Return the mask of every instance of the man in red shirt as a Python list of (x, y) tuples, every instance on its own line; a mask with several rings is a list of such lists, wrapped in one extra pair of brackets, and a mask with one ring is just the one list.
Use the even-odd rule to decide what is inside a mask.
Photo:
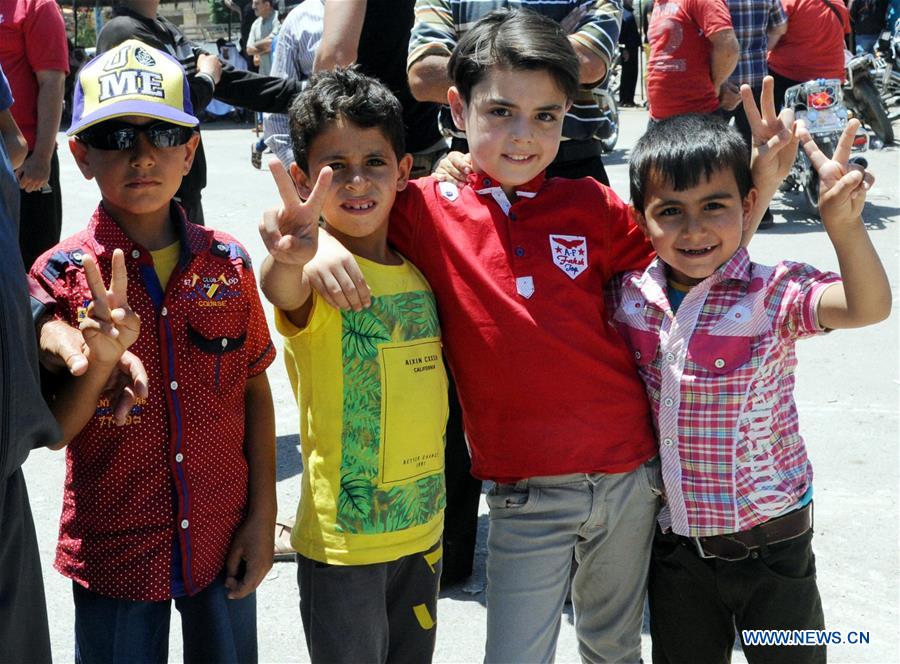
[(669, 0), (654, 4), (649, 28), (650, 54), (648, 66), (648, 94), (651, 118), (657, 120), (674, 115), (693, 112), (710, 113), (719, 110), (721, 86), (728, 78), (738, 62), (740, 47), (733, 29), (730, 13), (724, 0)]
[(0, 63), (9, 81), (15, 101), (11, 111), (27, 142), (29, 155), (16, 172), (21, 192), (19, 235), (20, 248), (26, 269), (30, 267), (36, 257), (60, 240), (62, 213), (56, 140), (62, 113), (65, 77), (69, 69), (65, 27), (59, 7), (51, 0), (0, 0)]
[(828, 78), (845, 79), (844, 54), (844, 38), (851, 30), (848, 8), (841, 2), (825, 3), (821, 0), (782, 0), (785, 12), (788, 18), (787, 31), (768, 54), (768, 68), (775, 81), (775, 107), (780, 111), (784, 101), (784, 93), (788, 87), (811, 79)]

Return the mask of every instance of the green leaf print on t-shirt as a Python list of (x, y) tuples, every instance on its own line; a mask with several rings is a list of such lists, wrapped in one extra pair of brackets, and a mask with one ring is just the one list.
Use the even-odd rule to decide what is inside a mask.
[(439, 326), (433, 294), (427, 291), (413, 291), (372, 298), (372, 307), (360, 312), (343, 312), (342, 351), (344, 360), (343, 375), (343, 416), (341, 482), (336, 519), (338, 531), (357, 534), (370, 534), (398, 531), (429, 522), (444, 506), (443, 474), (439, 473), (385, 489), (378, 488), (382, 391), (378, 344), (439, 337)]

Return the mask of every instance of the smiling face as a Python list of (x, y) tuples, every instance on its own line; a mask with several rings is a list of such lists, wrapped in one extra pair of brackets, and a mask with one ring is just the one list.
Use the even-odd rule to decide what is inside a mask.
[(378, 247), (386, 242), (388, 217), (397, 193), (405, 188), (413, 159), (408, 153), (398, 160), (392, 144), (379, 127), (363, 128), (343, 118), (337, 118), (312, 140), (308, 153), (308, 175), (293, 163), (291, 172), (303, 196), (307, 197), (321, 170), (327, 166), (333, 169), (333, 179), (321, 213), (329, 232), (337, 237), (353, 252), (368, 257), (369, 247)]
[[(96, 179), (102, 195), (104, 206), (114, 219), (124, 224), (151, 224), (168, 215), (169, 204), (191, 166), (199, 139), (195, 132), (186, 145), (158, 149), (151, 144), (146, 134), (140, 133), (133, 148), (129, 150), (102, 150), (88, 146), (75, 139), (70, 140), (70, 147), (79, 169), (87, 179)], [(136, 125), (147, 125), (158, 120), (141, 116), (125, 116), (115, 121)]]
[(740, 246), (743, 231), (748, 227), (749, 215), (756, 197), (756, 190), (752, 188), (745, 198), (741, 199), (735, 175), (731, 170), (717, 169), (706, 179), (701, 179), (698, 184), (683, 191), (675, 191), (671, 183), (654, 176), (649, 178), (644, 197), (644, 213), (635, 212), (638, 224), (650, 240), (659, 256), (669, 266), (673, 280), (686, 285), (694, 285), (706, 278), (733, 256)]
[(474, 167), (497, 180), (509, 197), (513, 196), (515, 187), (528, 182), (544, 170), (554, 159), (559, 148), (564, 116), (570, 104), (563, 92), (549, 73), (544, 70), (509, 70), (492, 67), (472, 89), (468, 101), (462, 98), (456, 87), (451, 87), (448, 96), (454, 122), (466, 132), (471, 157)]

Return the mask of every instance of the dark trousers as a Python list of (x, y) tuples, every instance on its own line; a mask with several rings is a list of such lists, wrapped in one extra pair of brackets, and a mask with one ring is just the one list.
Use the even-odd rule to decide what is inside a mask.
[[(741, 102), (733, 111), (725, 111), (723, 114), (726, 120), (733, 117), (735, 122), (735, 126), (742, 136), (749, 149), (752, 149), (752, 130)], [(759, 108), (762, 84), (752, 87), (753, 98)]]
[[(651, 559), (648, 594), (650, 610), (653, 664), (729, 664), (735, 639), (735, 630), (752, 629), (799, 630), (824, 629), (823, 611), (816, 581), (815, 558), (811, 548), (812, 530), (797, 538), (753, 551), (747, 559), (735, 562), (701, 558), (690, 540), (670, 534), (661, 534), (657, 528)], [(744, 646), (743, 651), (750, 664), (790, 664), (823, 663), (827, 660), (825, 647), (799, 646)]]
[(482, 482), (471, 475), (471, 463), (464, 432), (461, 409), (454, 381), (448, 370), (450, 386), (448, 395), (449, 411), (446, 433), (445, 460), (446, 502), (443, 541), (444, 550), (443, 561), (442, 584), (446, 586), (460, 582), (472, 575), (478, 525), (478, 513)]
[(62, 206), (60, 186), (60, 171), (57, 153), (55, 149), (51, 159), (51, 167), (48, 185), (41, 190), (28, 193), (20, 190), (19, 244), (24, 265), (27, 271), (38, 257), (59, 242), (62, 222)]
[(784, 105), (784, 101), (785, 93), (787, 89), (802, 82), (791, 79), (781, 75), (771, 70), (768, 72), (774, 78), (774, 93), (776, 112), (780, 112)]
[(297, 576), (300, 595), (300, 612), (311, 662), (315, 664), (359, 663), (380, 664), (426, 664), (432, 661), (436, 635), (438, 585), (441, 572), (440, 541), (425, 552), (409, 555), (390, 562), (365, 565), (332, 565), (315, 561), (298, 554)]
[[(110, 598), (90, 591), (73, 581), (73, 594), (75, 606), (75, 664), (162, 664), (168, 661), (168, 643), (172, 601), (133, 601)], [(194, 596), (177, 598), (173, 601), (181, 615), (185, 663), (254, 664), (258, 659), (256, 621), (256, 597), (254, 592), (241, 600), (229, 600), (222, 574), (206, 588)]]
[(19, 468), (7, 479), (0, 478), (0, 571), (0, 662), (20, 662), (49, 663), (51, 659), (50, 638), (38, 545), (23, 472)]
[(619, 93), (619, 105), (629, 105), (634, 104), (634, 98), (638, 77), (638, 48), (623, 50), (623, 54), (627, 52), (627, 59), (623, 58), (621, 62), (621, 75)]

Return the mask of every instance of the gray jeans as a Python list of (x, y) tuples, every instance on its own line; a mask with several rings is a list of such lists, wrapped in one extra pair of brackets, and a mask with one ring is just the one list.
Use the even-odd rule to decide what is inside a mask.
[(530, 478), (516, 483), (495, 485), (486, 497), (490, 510), (487, 569), (487, 638), (485, 663), (522, 663), (553, 662), (574, 554), (578, 567), (571, 584), (579, 651), (583, 662), (640, 662), (641, 628), (650, 553), (662, 485), (658, 457), (631, 472), (619, 474), (581, 474)]

